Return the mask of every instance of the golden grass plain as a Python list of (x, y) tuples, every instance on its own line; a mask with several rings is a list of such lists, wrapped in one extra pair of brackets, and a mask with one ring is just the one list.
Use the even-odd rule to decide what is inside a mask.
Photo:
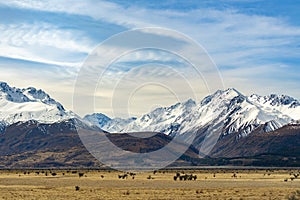
[[(219, 170), (171, 170), (159, 171), (154, 174), (153, 172), (137, 173), (134, 177), (130, 176), (126, 179), (119, 179), (118, 175), (123, 174), (122, 172), (113, 171), (65, 170), (20, 170), (0, 171), (0, 199), (5, 199), (9, 200), (14, 199), (51, 199), (55, 200), (68, 199), (86, 199), (90, 200), (103, 199), (142, 199), (140, 200), (157, 199), (171, 200), (182, 199), (186, 200), (193, 199), (295, 199), (299, 198), (300, 194), (300, 178), (292, 180), (290, 179), (294, 173), (299, 173), (299, 170)], [(173, 178), (176, 173), (182, 171), (187, 174), (192, 174), (197, 175), (197, 181), (174, 181)], [(76, 191), (75, 186), (79, 186), (80, 190)], [(84, 173), (82, 177), (79, 177), (79, 173)], [(236, 173), (236, 177), (232, 176)]]

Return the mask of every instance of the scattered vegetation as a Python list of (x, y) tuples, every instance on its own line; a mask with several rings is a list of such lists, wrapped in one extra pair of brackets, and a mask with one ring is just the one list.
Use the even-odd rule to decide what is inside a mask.
[(150, 174), (147, 178), (149, 180), (154, 179)]
[(179, 179), (181, 181), (188, 181), (186, 180), (190, 181), (193, 180), (197, 180), (197, 175), (189, 174), (180, 174), (178, 171), (174, 177), (173, 176), (174, 181), (177, 181)]
[[(20, 190), (14, 190), (14, 194), (19, 195), (20, 199), (41, 199), (44, 194), (44, 190), (40, 190), (34, 185), (34, 181), (41, 179), (47, 180), (44, 185), (47, 189), (47, 193), (52, 194), (56, 193), (59, 197), (63, 196), (69, 199), (83, 199), (87, 198), (92, 199), (106, 198), (117, 199), (121, 198), (128, 199), (149, 199), (150, 196), (153, 199), (269, 199), (275, 197), (279, 199), (300, 200), (300, 192), (299, 188), (300, 180), (299, 171), (294, 169), (269, 171), (261, 170), (248, 170), (226, 169), (213, 170), (207, 169), (195, 170), (191, 169), (187, 170), (157, 170), (156, 172), (136, 174), (134, 173), (122, 173), (114, 171), (110, 172), (106, 171), (96, 171), (80, 169), (73, 174), (71, 170), (60, 170), (46, 169), (42, 170), (30, 169), (24, 170), (15, 170), (10, 173), (6, 171), (0, 171), (3, 180), (9, 178), (10, 174), (14, 181), (8, 181), (8, 183), (15, 183)], [(15, 199), (9, 188), (1, 190), (0, 199)], [(268, 183), (275, 183), (279, 186), (275, 188), (270, 187)], [(249, 188), (238, 187), (244, 184), (246, 180)], [(66, 190), (61, 194), (57, 193), (64, 186)], [(33, 187), (28, 189), (27, 183), (31, 181)], [(82, 177), (89, 175), (84, 180), (78, 179), (79, 174)], [(47, 175), (52, 176), (57, 176), (54, 178), (47, 178), (41, 175)], [(98, 181), (99, 184), (92, 184), (88, 181)], [(222, 187), (221, 183), (226, 182), (227, 187)], [(22, 183), (26, 183), (26, 189), (22, 188)], [(256, 181), (259, 179), (267, 179), (267, 182), (263, 181)], [(209, 181), (205, 182), (205, 176)], [(22, 177), (16, 179), (17, 175)], [(238, 177), (239, 181), (234, 180)], [(100, 181), (105, 178), (106, 181)], [(40, 195), (39, 197), (33, 195)]]
[(79, 191), (80, 189), (80, 187), (79, 186), (75, 186), (75, 191)]
[(196, 190), (196, 194), (203, 194), (204, 193), (203, 190)]
[(136, 174), (131, 172), (129, 173), (130, 172), (123, 174), (119, 174), (118, 177), (120, 179), (127, 179), (130, 175), (132, 178), (133, 179), (134, 179), (136, 175)]
[(123, 175), (118, 175), (118, 178), (121, 179), (127, 179), (128, 178), (128, 174), (121, 174)]

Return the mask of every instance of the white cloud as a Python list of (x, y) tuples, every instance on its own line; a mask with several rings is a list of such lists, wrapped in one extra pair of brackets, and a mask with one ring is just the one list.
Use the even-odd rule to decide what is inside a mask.
[(1, 40), (0, 45), (0, 56), (5, 57), (25, 60), (44, 63), (65, 66), (78, 66), (80, 59), (72, 54), (81, 54), (79, 53), (87, 54), (92, 49), (89, 45), (90, 41), (75, 31), (61, 30), (53, 25), (44, 23), (40, 24), (18, 24), (0, 25), (0, 36)]
[[(184, 33), (192, 38), (205, 47), (218, 65), (232, 68), (222, 70), (226, 86), (232, 87), (251, 92), (251, 88), (255, 87), (264, 94), (277, 90), (287, 91), (279, 85), (283, 82), (271, 77), (263, 77), (263, 74), (271, 71), (284, 74), (287, 81), (289, 74), (284, 70), (279, 70), (280, 59), (291, 58), (299, 58), (300, 54), (299, 49), (295, 49), (295, 45), (300, 43), (300, 27), (288, 23), (284, 18), (272, 17), (241, 13), (237, 10), (219, 10), (204, 8), (185, 11), (150, 9), (132, 6), (124, 7), (113, 2), (88, 0), (84, 1), (76, 1), (68, 0), (64, 1), (54, 0), (39, 1), (35, 0), (20, 0), (0, 1), (1, 4), (22, 9), (31, 9), (50, 12), (60, 12), (70, 14), (88, 16), (94, 19), (120, 25), (128, 28), (159, 27), (171, 28)], [(0, 55), (2, 56), (68, 66), (76, 65), (82, 57), (77, 56), (75, 62), (61, 61), (68, 56), (75, 58), (71, 55), (77, 53), (88, 53), (94, 44), (86, 38), (82, 37), (80, 31), (62, 30), (54, 25), (44, 24), (24, 25), (1, 25), (0, 38), (1, 36)], [(151, 77), (156, 81), (154, 74), (165, 76), (165, 80), (177, 84), (181, 94), (185, 95), (185, 90), (176, 79), (166, 71), (152, 70), (153, 73), (145, 71), (135, 71), (135, 76), (127, 76), (132, 80), (143, 80)], [(108, 111), (110, 104), (110, 98), (114, 89), (112, 83), (113, 77), (125, 75), (116, 69), (115, 74), (108, 74), (111, 79), (106, 82), (107, 86), (103, 93), (97, 95), (106, 101), (97, 109)], [(161, 59), (162, 54), (144, 54), (140, 52), (136, 52), (122, 59), (126, 62), (132, 62), (142, 60), (158, 60), (168, 61), (172, 58), (165, 56)], [(190, 81), (197, 86), (197, 94), (204, 95), (208, 93), (203, 81), (191, 77)], [(299, 95), (297, 82), (285, 81), (283, 85), (293, 94)], [(115, 48), (121, 51), (126, 50), (126, 46), (115, 45), (102, 54), (108, 56), (116, 54)], [(149, 98), (149, 93), (142, 91), (137, 99), (142, 99), (138, 104), (139, 109)], [(158, 31), (150, 33), (162, 37), (177, 39), (174, 35), (166, 35), (165, 32)], [(191, 46), (180, 46), (183, 52), (193, 53)], [(204, 77), (213, 81), (215, 77), (207, 72)], [(170, 98), (162, 99), (162, 104), (170, 104)], [(61, 55), (56, 54), (57, 49), (65, 53)], [(269, 87), (258, 87), (261, 85), (268, 85)], [(140, 113), (137, 108), (133, 113)], [(196, 53), (192, 58), (197, 58)]]
[[(251, 15), (240, 13), (236, 10), (217, 10), (206, 8), (192, 10), (185, 12), (166, 10), (160, 10), (148, 9), (132, 6), (125, 8), (115, 3), (104, 1), (95, 1), (91, 0), (85, 1), (76, 1), (66, 0), (68, 1), (49, 0), (43, 1), (16, 0), (12, 1), (3, 1), (2, 3), (8, 5), (23, 8), (40, 10), (44, 11), (59, 12), (89, 16), (98, 20), (102, 20), (131, 28), (141, 27), (158, 26), (170, 28), (183, 32), (195, 39), (207, 49), (211, 55), (218, 54), (215, 58), (217, 64), (222, 65), (228, 59), (233, 60), (225, 54), (229, 51), (241, 52), (248, 51), (251, 47), (252, 55), (259, 54), (268, 54), (270, 48), (275, 49), (283, 49), (287, 51), (293, 43), (299, 42), (300, 32), (300, 28), (295, 26), (289, 25), (284, 19), (278, 18), (255, 15)], [(237, 60), (247, 58), (248, 55), (235, 59)], [(261, 52), (264, 47), (268, 47), (265, 51)], [(254, 49), (258, 49), (257, 53)], [(256, 62), (253, 58), (252, 62)], [(219, 55), (223, 53), (223, 56)]]
[[(81, 1), (77, 1), (75, 2), (71, 0), (59, 1), (61, 0), (47, 0), (43, 1), (35, 0), (15, 0), (11, 1), (0, 1), (0, 3), (10, 6), (15, 6), (20, 8), (29, 9), (33, 9), (43, 11), (62, 12), (72, 14), (76, 14), (89, 16), (95, 19), (100, 19), (114, 23), (126, 26), (139, 25), (145, 25), (145, 23), (135, 18), (137, 14), (142, 17), (144, 13), (143, 9), (128, 8), (126, 9), (122, 7), (117, 4), (104, 1), (89, 0)], [(130, 13), (135, 13), (135, 16), (134, 16)]]

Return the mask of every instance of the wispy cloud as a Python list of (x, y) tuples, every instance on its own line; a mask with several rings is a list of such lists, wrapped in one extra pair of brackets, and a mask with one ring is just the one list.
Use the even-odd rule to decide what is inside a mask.
[(42, 23), (40, 24), (18, 24), (0, 25), (0, 35), (1, 39), (0, 48), (0, 56), (10, 58), (19, 59), (50, 64), (65, 66), (76, 66), (80, 60), (74, 55), (88, 54), (91, 49), (89, 38), (86, 38), (77, 31), (62, 30), (50, 24)]
[[(91, 29), (85, 26), (79, 27), (59, 26), (53, 21), (46, 20), (42, 17), (32, 22), (23, 22), (17, 23), (15, 19), (13, 24), (0, 24), (0, 56), (5, 57), (55, 65), (69, 72), (69, 66), (79, 66), (88, 54), (103, 39), (102, 34), (108, 32), (115, 33), (117, 28), (121, 31), (125, 29), (149, 27), (161, 27), (173, 29), (181, 32), (192, 38), (206, 49), (220, 69), (225, 81), (225, 86), (234, 87), (249, 92), (261, 84), (267, 87), (259, 88), (260, 92), (265, 94), (270, 92), (282, 90), (299, 98), (298, 86), (300, 82), (294, 77), (299, 71), (298, 67), (300, 55), (300, 27), (290, 21), (288, 17), (280, 15), (265, 15), (259, 12), (244, 12), (244, 7), (223, 6), (212, 6), (211, 1), (185, 2), (180, 2), (180, 6), (185, 4), (188, 9), (177, 6), (170, 1), (154, 6), (152, 2), (127, 3), (90, 0), (66, 1), (52, 0), (39, 1), (35, 0), (16, 0), (8, 1), (0, 0), (0, 6), (20, 10), (40, 12), (41, 17), (45, 12), (49, 15), (59, 13), (75, 19), (81, 18), (96, 24), (106, 22), (103, 26), (96, 29)], [(108, 74), (110, 78), (123, 75), (128, 72), (127, 79), (137, 80), (141, 77), (155, 79), (154, 74), (146, 70), (134, 71), (134, 66), (148, 62), (156, 62), (160, 60), (162, 64), (178, 64), (178, 61), (171, 63), (175, 58), (167, 54), (154, 52), (134, 52), (119, 61)], [(250, 3), (254, 5), (263, 1), (251, 1), (221, 0), (220, 4), (240, 5)], [(172, 35), (167, 35), (158, 31), (149, 33), (158, 36), (153, 38), (157, 41), (166, 42), (166, 38), (177, 39)], [(106, 98), (112, 93), (106, 89), (111, 87), (111, 81), (106, 81), (109, 86), (105, 88), (105, 94), (99, 94), (99, 97)], [(164, 71), (165, 79), (181, 85), (177, 80)], [(181, 51), (193, 53), (193, 49), (189, 46), (181, 45)], [(205, 88), (198, 89), (198, 94), (205, 95)], [(123, 45), (111, 47), (112, 53), (115, 48), (127, 48)], [(143, 91), (141, 99), (145, 102), (147, 96)], [(112, 24), (118, 25), (114, 31), (110, 30)], [(192, 84), (198, 84), (194, 78), (190, 77)], [(106, 102), (100, 110), (108, 107), (109, 102)], [(185, 74), (193, 74), (192, 71), (184, 71)], [(157, 70), (153, 70), (157, 75), (162, 74)], [(136, 74), (129, 76), (132, 69)], [(184, 93), (183, 86), (179, 93)], [(152, 4), (146, 7), (142, 4)], [(92, 32), (92, 38), (87, 32)], [(106, 51), (104, 55), (109, 55)]]
[[(241, 13), (237, 10), (219, 10), (208, 8), (202, 8), (185, 12), (168, 10), (159, 10), (143, 8), (133, 6), (123, 7), (115, 3), (103, 1), (95, 1), (91, 0), (74, 2), (69, 0), (65, 1), (19, 1), (5, 1), (5, 5), (20, 7), (18, 8), (33, 9), (54, 12), (62, 12), (70, 14), (89, 16), (95, 19), (107, 21), (131, 28), (135, 27), (158, 26), (172, 28), (185, 33), (195, 39), (205, 47), (213, 55), (218, 54), (215, 59), (218, 64), (222, 65), (227, 57), (226, 52), (230, 51), (234, 51), (239, 53), (237, 60), (247, 58), (252, 55), (262, 54), (267, 56), (272, 49), (280, 49), (286, 51), (289, 49), (293, 53), (294, 44), (300, 40), (300, 28), (290, 25), (285, 19), (279, 18), (245, 14)], [(246, 55), (242, 57), (240, 52), (248, 52), (252, 51), (251, 55)], [(224, 57), (221, 59), (220, 52), (224, 52)], [(275, 58), (278, 55), (273, 54)], [(254, 58), (251, 62), (255, 62)]]

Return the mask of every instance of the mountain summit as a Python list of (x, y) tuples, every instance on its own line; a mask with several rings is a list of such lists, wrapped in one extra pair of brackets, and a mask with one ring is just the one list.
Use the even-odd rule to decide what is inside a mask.
[(45, 123), (52, 123), (71, 118), (75, 115), (70, 111), (66, 111), (62, 105), (58, 102), (51, 98), (48, 94), (41, 90), (31, 87), (22, 89), (11, 87), (5, 82), (0, 82), (0, 116), (1, 124), (9, 125), (21, 121), (26, 122), (24, 121), (34, 120)]

